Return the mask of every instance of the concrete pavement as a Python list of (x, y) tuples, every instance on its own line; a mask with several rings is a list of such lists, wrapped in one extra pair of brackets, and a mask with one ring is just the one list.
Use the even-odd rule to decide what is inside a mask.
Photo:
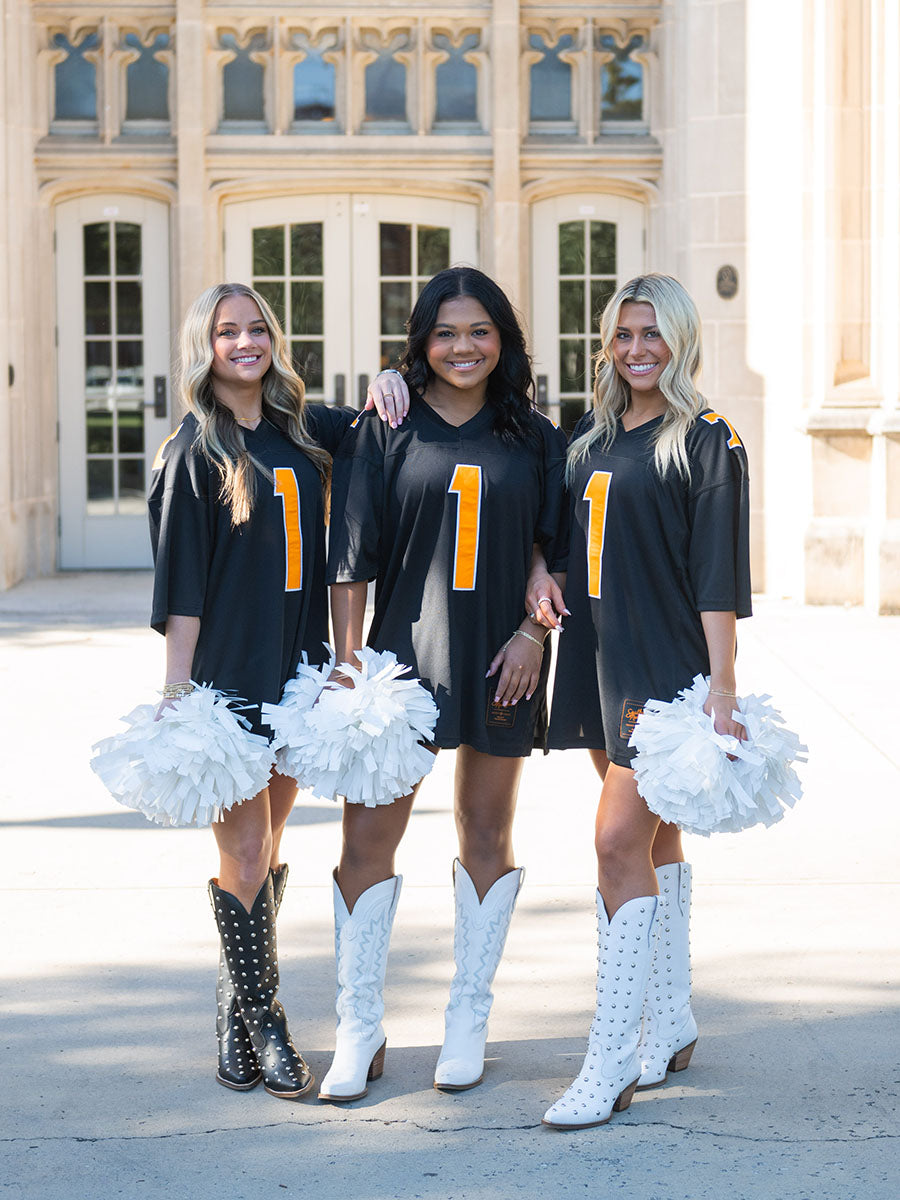
[[(517, 822), (517, 850), (528, 875), (497, 982), (485, 1083), (452, 1097), (430, 1087), (451, 968), (452, 753), (443, 753), (424, 788), (398, 863), (405, 880), (388, 968), (386, 1072), (364, 1101), (342, 1107), (229, 1092), (214, 1083), (213, 995), (217, 941), (204, 886), (216, 860), (208, 831), (161, 830), (113, 803), (86, 765), (91, 742), (115, 730), (118, 715), (152, 696), (162, 673), (162, 640), (147, 629), (148, 573), (59, 575), (0, 594), (0, 899), (3, 916), (0, 1195), (32, 1200), (104, 1200), (108, 1197), (360, 1197), (364, 1200), (631, 1196), (653, 1200), (895, 1198), (898, 1190), (897, 850), (900, 827), (900, 707), (900, 619), (760, 600), (755, 619), (740, 625), (739, 682), (742, 690), (769, 691), (811, 748), (801, 805), (773, 830), (688, 841), (696, 878), (693, 926), (695, 1003), (701, 1035), (691, 1068), (599, 1129), (564, 1135), (540, 1128), (540, 1115), (568, 1084), (581, 1060), (592, 1003), (594, 962), (592, 818), (597, 789), (585, 754), (553, 754), (526, 767)], [(333, 1040), (333, 964), (329, 876), (340, 846), (338, 808), (301, 799), (285, 837), (291, 877), (279, 925), (285, 1001), (295, 1036), (319, 1079), (326, 1072)]]

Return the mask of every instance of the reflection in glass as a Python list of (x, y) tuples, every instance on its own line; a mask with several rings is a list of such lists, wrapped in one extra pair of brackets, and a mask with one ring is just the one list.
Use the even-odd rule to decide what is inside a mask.
[(417, 232), (417, 245), (418, 255), (417, 274), (429, 277), (450, 266), (450, 229), (445, 227), (437, 227), (419, 226)]
[(103, 460), (89, 459), (87, 463), (87, 498), (89, 502), (112, 500), (113, 496), (113, 462), (109, 460)]
[(585, 412), (585, 403), (581, 400), (562, 400), (560, 403), (560, 422), (561, 426), (567, 435), (571, 434), (575, 427), (578, 421)]
[(531, 49), (543, 51), (544, 57), (531, 66), (530, 78), (531, 84), (530, 121), (571, 121), (571, 66), (559, 58), (560, 53), (571, 49), (574, 44), (572, 35), (563, 35), (555, 45), (551, 45), (546, 39), (536, 33), (530, 36)]
[(560, 344), (560, 393), (580, 392), (585, 390), (585, 348), (583, 340), (561, 339)]
[(448, 61), (438, 64), (436, 71), (436, 88), (437, 96), (435, 123), (450, 122), (473, 122), (477, 120), (477, 72), (474, 65), (465, 61), (465, 55), (478, 47), (480, 40), (477, 34), (468, 34), (459, 46), (454, 46), (449, 36), (436, 32), (433, 37), (434, 47), (450, 55)]
[(379, 227), (380, 233), (380, 275), (387, 276), (409, 275), (412, 271), (411, 250), (411, 241), (412, 229), (410, 225), (400, 224), (381, 223)]
[(255, 280), (253, 286), (267, 301), (273, 310), (283, 330), (286, 326), (285, 307), (285, 286), (283, 282), (277, 281), (265, 281)]
[(253, 275), (284, 275), (284, 227), (280, 225), (266, 227), (257, 227), (252, 230), (252, 249)]
[(318, 282), (293, 282), (291, 288), (291, 334), (298, 335), (323, 333), (323, 284)]
[(267, 39), (264, 33), (256, 33), (245, 47), (240, 46), (235, 35), (230, 33), (223, 33), (220, 38), (222, 48), (234, 51), (236, 56), (232, 61), (225, 64), (223, 71), (224, 104), (222, 117), (226, 121), (264, 121), (263, 79), (264, 74), (262, 65), (251, 60), (251, 54), (265, 49)]
[(117, 405), (117, 418), (118, 452), (123, 453), (142, 453), (144, 449), (144, 413), (143, 400), (142, 396), (134, 400), (119, 401)]
[(616, 290), (615, 280), (591, 280), (591, 316), (593, 327), (598, 327), (599, 319), (609, 300)]
[(67, 57), (54, 67), (55, 95), (54, 120), (97, 121), (96, 71), (95, 64), (84, 59), (84, 52), (96, 49), (100, 44), (99, 34), (93, 33), (87, 34), (77, 46), (61, 33), (56, 33), (52, 40), (52, 46), (68, 51)]
[(599, 40), (601, 47), (615, 56), (603, 66), (601, 82), (603, 120), (641, 120), (643, 113), (643, 66), (631, 58), (634, 51), (644, 47), (644, 38), (639, 35), (633, 36), (625, 47), (619, 46), (613, 35), (602, 35)]
[(113, 449), (113, 420), (112, 413), (107, 407), (90, 407), (95, 401), (89, 401), (89, 405), (86, 411), (86, 449), (88, 454), (101, 453), (111, 453)]
[(141, 340), (119, 340), (116, 344), (117, 363), (116, 372), (116, 381), (118, 389), (143, 389), (144, 378), (143, 373), (143, 345)]
[(406, 122), (406, 66), (393, 57), (394, 50), (406, 47), (406, 39), (401, 38), (390, 48), (378, 52), (378, 58), (365, 68), (365, 116), (368, 121)]
[(168, 100), (168, 66), (154, 57), (157, 52), (168, 49), (170, 42), (169, 34), (160, 33), (150, 45), (144, 45), (136, 33), (128, 33), (124, 40), (127, 47), (140, 52), (140, 57), (128, 65), (126, 83), (127, 87), (126, 120), (144, 120), (169, 121)]
[(307, 57), (294, 67), (294, 121), (333, 121), (335, 117), (335, 82), (336, 74), (334, 64), (325, 61), (322, 52), (304, 45)]
[(564, 333), (585, 333), (584, 298), (584, 283), (579, 280), (559, 280), (559, 332)]
[(323, 227), (321, 223), (292, 224), (290, 230), (291, 252), (291, 272), (293, 276), (324, 275), (323, 256)]
[(111, 346), (109, 342), (85, 341), (85, 382), (86, 396), (90, 398), (105, 395), (111, 379)]
[(584, 228), (584, 221), (562, 222), (559, 227), (559, 271), (561, 275), (583, 275), (585, 271)]
[(141, 284), (137, 282), (129, 282), (117, 281), (116, 286), (116, 297), (117, 311), (116, 315), (117, 333), (122, 334), (140, 334), (142, 330), (142, 307)]
[(590, 246), (591, 274), (597, 275), (606, 274), (616, 274), (616, 224), (609, 222), (590, 221)]
[(405, 334), (405, 324), (411, 308), (411, 291), (410, 284), (406, 282), (383, 282), (381, 284), (381, 333), (388, 335), (401, 335)]
[(306, 341), (290, 340), (293, 367), (303, 380), (307, 390), (313, 392), (322, 393), (324, 384), (324, 367), (322, 355), (323, 347), (321, 341)]
[(381, 346), (380, 363), (380, 370), (390, 367), (396, 368), (399, 364), (401, 358), (406, 345), (405, 341), (400, 341), (382, 340)]
[(84, 266), (84, 275), (108, 275), (110, 271), (110, 259), (109, 255), (110, 241), (110, 226), (108, 222), (87, 224), (83, 228)]
[(136, 514), (143, 513), (145, 507), (144, 502), (145, 495), (144, 486), (144, 463), (142, 458), (135, 459), (121, 459), (118, 464), (119, 500), (118, 509), (119, 513)]
[(141, 260), (141, 226), (137, 224), (116, 222), (115, 227), (116, 262), (116, 274), (121, 275), (140, 275), (142, 267)]
[(85, 298), (85, 334), (110, 334), (111, 319), (110, 314), (110, 284), (103, 282), (85, 282), (84, 288)]

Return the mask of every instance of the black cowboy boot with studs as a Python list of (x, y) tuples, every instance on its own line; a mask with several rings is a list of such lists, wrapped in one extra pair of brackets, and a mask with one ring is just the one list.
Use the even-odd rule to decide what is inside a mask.
[(306, 1064), (291, 1042), (283, 1009), (277, 999), (279, 976), (275, 927), (275, 892), (271, 872), (262, 885), (249, 913), (237, 898), (220, 888), (211, 879), (209, 890), (214, 913), (222, 941), (223, 952), (239, 1011), (258, 1062), (266, 1091), (280, 1098), (293, 1099), (305, 1094), (315, 1082)]
[[(217, 1016), (216, 1021), (218, 1052), (217, 1081), (228, 1088), (240, 1091), (250, 1091), (262, 1080), (262, 1073), (249, 1035), (242, 1019), (223, 950), (220, 946), (220, 953), (216, 991)], [(271, 872), (273, 882), (275, 911), (277, 915), (287, 881), (288, 865), (282, 864)]]

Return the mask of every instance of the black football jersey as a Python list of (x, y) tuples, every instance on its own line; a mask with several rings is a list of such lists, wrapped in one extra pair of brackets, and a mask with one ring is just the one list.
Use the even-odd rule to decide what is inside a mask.
[[(242, 430), (247, 448), (273, 472), (271, 481), (258, 473), (255, 500), (249, 520), (233, 529), (229, 509), (219, 500), (220, 480), (216, 469), (195, 445), (197, 421), (189, 414), (156, 454), (149, 498), (150, 527), (155, 569), (151, 626), (163, 633), (169, 615), (197, 616), (201, 623), (191, 677), (247, 700), (252, 707), (244, 712), (256, 732), (271, 733), (260, 721), (259, 704), (277, 702), (304, 649), (313, 663), (325, 662), (328, 633), (323, 495), (319, 473), (310, 458), (264, 418), (255, 430)], [(309, 434), (325, 449), (334, 454), (355, 413), (309, 404), (305, 410)]]
[[(595, 444), (588, 459), (578, 466), (570, 487), (570, 548), (565, 600), (572, 614), (560, 639), (549, 738), (551, 748), (604, 748), (612, 762), (629, 767), (635, 752), (626, 745), (645, 702), (651, 698), (669, 701), (699, 673), (709, 674), (708, 652), (700, 617), (702, 611), (735, 611), (738, 617), (750, 616), (748, 463), (741, 440), (727, 419), (708, 409), (693, 423), (685, 441), (691, 476), (687, 481), (671, 468), (662, 479), (653, 464), (653, 438), (662, 416), (628, 432), (620, 425), (607, 451)], [(588, 429), (594, 417), (589, 412), (575, 428), (573, 439)]]
[(371, 647), (392, 650), (433, 694), (439, 710), (434, 744), (447, 748), (465, 744), (488, 754), (522, 757), (546, 738), (546, 708), (544, 684), (527, 700), (500, 710), (490, 705), (497, 679), (484, 679), (491, 660), (521, 622), (533, 544), (540, 542), (550, 563), (556, 565), (565, 511), (563, 483), (565, 436), (549, 419), (535, 412), (532, 441), (509, 444), (492, 433), (493, 410), (488, 404), (460, 428), (445, 422), (426, 402), (413, 396), (408, 418), (394, 431), (371, 414), (364, 414), (349, 432), (335, 460), (329, 568), (329, 583), (377, 579), (374, 616), (368, 638)]

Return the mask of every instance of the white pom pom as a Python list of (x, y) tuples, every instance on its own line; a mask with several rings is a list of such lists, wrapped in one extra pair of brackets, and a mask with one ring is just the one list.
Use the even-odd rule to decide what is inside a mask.
[(316, 670), (301, 662), (297, 677), (287, 684), (280, 705), (263, 705), (263, 717), (275, 732), (278, 770), (296, 779), (299, 785), (322, 798), (343, 798), (372, 808), (408, 794), (416, 783), (432, 769), (435, 755), (419, 743), (431, 739), (438, 714), (433, 698), (418, 681), (398, 678), (409, 671), (390, 651), (359, 650), (360, 670), (343, 663), (340, 669), (354, 682), (351, 688), (327, 681), (335, 660)]
[(751, 695), (737, 701), (733, 718), (744, 726), (748, 735), (745, 741), (715, 732), (714, 718), (702, 711), (709, 692), (709, 680), (699, 676), (670, 703), (649, 699), (628, 743), (638, 750), (633, 764), (638, 790), (650, 809), (664, 820), (686, 830), (706, 836), (713, 832), (736, 832), (760, 823), (768, 826), (783, 818), (785, 807), (792, 807), (803, 791), (792, 763), (805, 760), (806, 747), (784, 724), (780, 713), (768, 703), (771, 697)]
[(194, 691), (163, 712), (160, 720), (156, 720), (157, 705), (141, 705), (122, 719), (129, 727), (126, 731), (96, 743), (90, 765), (117, 801), (164, 826), (209, 825), (232, 807), (266, 787), (274, 762), (274, 753), (267, 739), (249, 731), (249, 723), (229, 706), (236, 701), (211, 687), (195, 685)]

